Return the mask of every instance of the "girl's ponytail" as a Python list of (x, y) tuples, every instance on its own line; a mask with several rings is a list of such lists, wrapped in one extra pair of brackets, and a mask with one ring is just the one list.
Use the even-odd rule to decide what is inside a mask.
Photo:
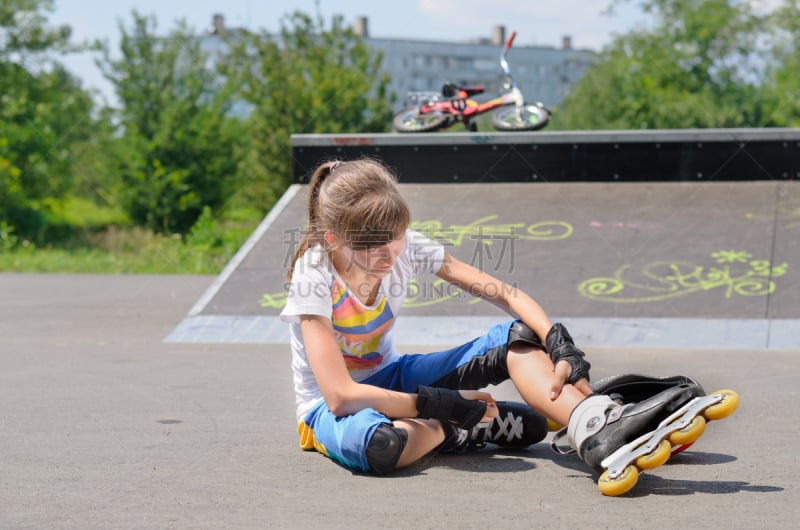
[(311, 178), (309, 184), (308, 214), (306, 230), (302, 239), (297, 249), (294, 254), (286, 277), (291, 281), (293, 270), (296, 263), (305, 253), (309, 249), (317, 244), (323, 244), (324, 240), (324, 229), (320, 226), (319, 217), (319, 201), (322, 184), (341, 163), (340, 161), (331, 161), (321, 165), (316, 169)]

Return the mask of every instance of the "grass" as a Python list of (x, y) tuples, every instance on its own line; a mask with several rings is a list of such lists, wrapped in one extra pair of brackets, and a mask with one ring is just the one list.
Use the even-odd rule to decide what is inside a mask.
[(18, 238), (13, 233), (3, 232), (0, 244), (0, 271), (52, 273), (141, 273), (164, 274), (218, 274), (256, 227), (261, 217), (260, 213), (252, 210), (238, 210), (229, 213), (225, 219), (214, 219), (210, 211), (205, 211), (188, 235), (165, 235), (138, 227), (130, 227), (118, 212), (100, 208), (83, 199), (74, 198), (49, 208), (48, 221), (53, 226), (59, 227), (56, 232), (63, 235), (57, 241), (39, 244)]
[(138, 229), (126, 230), (112, 229), (97, 236), (105, 242), (95, 247), (90, 246), (74, 248), (36, 247), (31, 244), (0, 252), (0, 271), (64, 273), (143, 273), (166, 274), (218, 274), (238, 248), (235, 243), (229, 246), (216, 248), (188, 244), (177, 237), (162, 236)]

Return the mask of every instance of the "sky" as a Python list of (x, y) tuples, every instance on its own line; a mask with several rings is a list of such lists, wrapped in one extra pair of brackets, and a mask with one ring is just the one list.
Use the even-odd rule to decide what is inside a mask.
[[(118, 47), (120, 22), (130, 28), (132, 11), (155, 16), (158, 30), (166, 32), (175, 27), (176, 21), (183, 19), (200, 34), (210, 26), (214, 13), (223, 15), (227, 27), (243, 27), (253, 31), (265, 30), (278, 31), (282, 16), (298, 10), (311, 14), (316, 13), (317, 6), (327, 21), (335, 14), (343, 16), (346, 23), (352, 24), (357, 17), (367, 17), (370, 37), (379, 38), (397, 38), (421, 40), (462, 41), (490, 36), (495, 25), (504, 25), (508, 34), (515, 29), (518, 33), (515, 45), (561, 46), (563, 36), (569, 35), (575, 48), (599, 49), (610, 41), (614, 32), (625, 33), (645, 18), (633, 2), (623, 2), (614, 15), (603, 14), (612, 0), (568, 0), (546, 1), (504, 0), (318, 0), (205, 0), (54, 0), (54, 10), (49, 17), (51, 25), (71, 25), (74, 41), (99, 39), (107, 41), (113, 53)], [(64, 62), (69, 70), (82, 79), (85, 87), (96, 89), (108, 100), (113, 99), (109, 85), (104, 81), (90, 54), (65, 57)]]

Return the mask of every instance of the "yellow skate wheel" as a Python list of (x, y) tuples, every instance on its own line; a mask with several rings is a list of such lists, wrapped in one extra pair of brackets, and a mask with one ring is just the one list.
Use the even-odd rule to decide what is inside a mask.
[(641, 456), (635, 461), (636, 467), (643, 470), (654, 469), (664, 464), (670, 457), (672, 445), (669, 440), (666, 439), (661, 441), (655, 449), (649, 453)]
[(639, 472), (635, 465), (628, 465), (621, 475), (615, 479), (609, 478), (607, 470), (603, 473), (598, 481), (598, 487), (602, 494), (609, 496), (618, 496), (624, 494), (634, 487), (638, 480)]
[(547, 430), (551, 432), (555, 432), (560, 430), (564, 427), (562, 425), (549, 418), (547, 418)]
[(672, 445), (679, 446), (685, 446), (694, 443), (704, 432), (706, 425), (706, 419), (702, 416), (696, 416), (691, 423), (682, 429), (673, 432), (669, 434), (668, 438)]
[(726, 389), (715, 392), (715, 394), (722, 394), (723, 398), (721, 402), (706, 408), (703, 412), (703, 416), (709, 421), (722, 419), (728, 416), (734, 412), (738, 406), (739, 402), (739, 396), (735, 391)]

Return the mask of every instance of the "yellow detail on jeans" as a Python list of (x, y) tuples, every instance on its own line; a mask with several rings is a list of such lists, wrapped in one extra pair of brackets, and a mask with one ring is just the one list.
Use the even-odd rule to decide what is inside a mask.
[(317, 441), (314, 435), (313, 429), (302, 421), (298, 422), (297, 431), (300, 437), (300, 447), (304, 450), (315, 450), (328, 457), (328, 453), (324, 445)]

